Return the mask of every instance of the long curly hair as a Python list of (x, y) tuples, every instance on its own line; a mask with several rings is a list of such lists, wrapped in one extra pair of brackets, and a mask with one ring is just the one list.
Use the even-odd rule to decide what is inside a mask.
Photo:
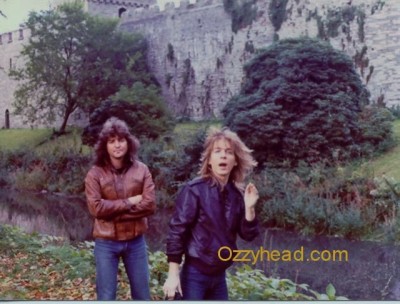
[(257, 163), (251, 155), (252, 150), (245, 145), (236, 133), (225, 127), (221, 129), (213, 127), (211, 127), (208, 132), (207, 136), (204, 143), (204, 149), (201, 158), (201, 165), (198, 174), (204, 178), (211, 178), (215, 184), (217, 181), (212, 172), (209, 162), (214, 144), (218, 140), (224, 139), (228, 141), (232, 147), (237, 165), (232, 168), (229, 178), (239, 186), (243, 183), (248, 174), (250, 174), (253, 168), (257, 166)]
[(110, 117), (104, 124), (100, 133), (99, 134), (98, 139), (95, 145), (95, 158), (94, 163), (98, 166), (103, 167), (109, 164), (110, 160), (109, 155), (107, 151), (107, 142), (110, 137), (126, 138), (128, 146), (128, 150), (124, 158), (124, 166), (129, 166), (133, 164), (137, 158), (137, 153), (140, 146), (139, 140), (131, 134), (127, 125), (125, 122), (115, 117)]

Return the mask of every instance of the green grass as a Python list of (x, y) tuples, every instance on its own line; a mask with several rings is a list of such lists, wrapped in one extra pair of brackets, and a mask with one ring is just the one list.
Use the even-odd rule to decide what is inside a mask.
[(70, 149), (73, 149), (79, 151), (81, 148), (84, 153), (90, 153), (90, 148), (82, 144), (81, 139), (81, 130), (76, 128), (68, 130), (67, 134), (58, 137), (52, 138), (53, 130), (51, 129), (10, 129), (6, 130), (4, 129), (0, 130), (0, 150), (7, 150), (9, 151), (23, 149), (35, 149), (40, 154), (50, 153), (55, 154), (59, 151)]
[(0, 150), (14, 150), (22, 148), (31, 148), (37, 146), (41, 142), (50, 137), (52, 133), (52, 129), (2, 129), (0, 132)]
[(200, 130), (200, 129), (207, 128), (210, 126), (221, 127), (221, 122), (216, 120), (214, 121), (190, 122), (179, 123), (175, 126), (174, 130), (174, 134), (175, 138), (178, 138), (184, 142), (185, 142), (189, 139), (196, 134), (196, 132)]
[(41, 153), (45, 155), (47, 153), (57, 154), (57, 152), (62, 151), (68, 150), (81, 151), (85, 154), (90, 153), (91, 149), (90, 147), (82, 144), (81, 135), (82, 130), (77, 128), (68, 130), (67, 134), (58, 137), (52, 138), (48, 138), (48, 140), (37, 146), (36, 149), (39, 154)]
[[(78, 149), (82, 148), (84, 152), (89, 152), (90, 148), (82, 144), (81, 139), (81, 129), (76, 128), (74, 129), (68, 129), (69, 133), (55, 138), (51, 138), (53, 131), (52, 129), (0, 129), (0, 150), (7, 150), (30, 149), (35, 148), (39, 153), (54, 152), (64, 149)], [(221, 123), (217, 121), (207, 121), (205, 122), (186, 122), (177, 124), (174, 130), (174, 137), (185, 140), (196, 134), (196, 132), (202, 128), (206, 128), (211, 125), (220, 127)]]
[(400, 120), (396, 120), (393, 124), (393, 130), (395, 138), (397, 142), (397, 146), (385, 153), (376, 158), (366, 162), (362, 164), (360, 168), (369, 172), (374, 176), (380, 176), (385, 175), (386, 177), (390, 177), (400, 182), (400, 169), (399, 171), (400, 165)]

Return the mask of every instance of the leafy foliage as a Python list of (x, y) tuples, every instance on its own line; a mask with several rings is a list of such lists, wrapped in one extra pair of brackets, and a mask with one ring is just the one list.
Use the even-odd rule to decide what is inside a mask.
[(68, 143), (68, 146), (61, 145), (59, 141), (52, 147), (47, 150), (41, 149), (41, 145), (35, 149), (23, 148), (10, 151), (0, 151), (0, 161), (1, 167), (0, 172), (3, 177), (0, 178), (0, 183), (6, 186), (13, 186), (20, 190), (60, 192), (71, 194), (83, 193), (84, 185), (82, 176), (85, 176), (90, 164), (91, 156), (87, 153), (85, 153), (79, 139), (79, 134), (73, 133), (68, 138), (74, 137), (73, 143), (67, 139), (68, 134), (57, 138)]
[(82, 137), (84, 143), (90, 145), (94, 145), (97, 139), (98, 134), (101, 130), (102, 126), (107, 119), (113, 116), (122, 119), (127, 123), (131, 130), (132, 134), (140, 138), (155, 139), (164, 134), (172, 130), (174, 126), (174, 122), (171, 114), (161, 99), (158, 89), (154, 85), (146, 86), (140, 82), (136, 82), (130, 87), (123, 86), (117, 93), (101, 103), (101, 105), (89, 116), (89, 124), (84, 130)]
[(400, 105), (393, 105), (388, 108), (388, 109), (391, 113), (395, 119), (399, 119), (400, 117)]
[(16, 113), (24, 115), (28, 122), (54, 123), (60, 114), (63, 120), (59, 131), (63, 133), (71, 114), (78, 109), (90, 112), (103, 100), (117, 91), (122, 84), (129, 85), (140, 80), (147, 84), (152, 82), (145, 59), (146, 41), (139, 35), (130, 35), (117, 31), (117, 20), (109, 20), (91, 16), (83, 11), (83, 6), (79, 1), (61, 5), (58, 9), (39, 12), (31, 12), (26, 24), (31, 33), (28, 44), (24, 46), (21, 55), (26, 61), (25, 65), (10, 72), (10, 76), (20, 82), (15, 94), (15, 103)]
[(393, 137), (392, 123), (394, 119), (394, 117), (388, 108), (381, 107), (372, 105), (372, 106), (365, 107), (359, 117), (359, 125), (361, 130), (360, 135), (359, 141), (361, 145), (363, 153), (371, 155), (383, 152), (394, 146), (395, 144)]
[(256, 159), (262, 164), (268, 161), (281, 161), (288, 160), (294, 163), (301, 160), (311, 163), (325, 159), (342, 160), (362, 154), (359, 138), (362, 131), (358, 123), (359, 112), (368, 102), (369, 93), (363, 85), (350, 58), (343, 53), (332, 48), (329, 44), (311, 38), (286, 39), (260, 51), (258, 55), (245, 66), (246, 79), (239, 94), (233, 97), (222, 110), (225, 117), (224, 124), (228, 126), (242, 137), (247, 145), (254, 149)]
[(362, 173), (358, 170), (354, 170), (354, 166), (340, 167), (342, 166), (332, 167), (320, 164), (309, 166), (300, 165), (295, 168), (269, 168), (254, 176), (254, 182), (258, 185), (266, 185), (260, 188), (260, 202), (266, 203), (257, 205), (260, 218), (267, 226), (284, 228), (288, 230), (294, 230), (303, 234), (314, 235), (338, 235), (352, 239), (372, 237), (387, 231), (383, 238), (388, 241), (399, 240), (398, 235), (394, 230), (398, 225), (400, 197), (399, 184), (394, 179), (385, 178), (369, 177), (367, 172)]
[(195, 177), (198, 171), (200, 163), (200, 158), (203, 148), (203, 144), (206, 133), (206, 128), (204, 127), (193, 133), (189, 139), (183, 139), (181, 138), (173, 140), (168, 136), (152, 142), (148, 141), (143, 144), (139, 154), (140, 159), (148, 165), (153, 176), (154, 181), (158, 190), (156, 193), (158, 206), (171, 207), (174, 203), (174, 199), (181, 185), (185, 182)]
[[(93, 242), (84, 242), (73, 246), (65, 242), (62, 238), (23, 233), (20, 229), (5, 225), (0, 225), (0, 300), (95, 300), (95, 267), (93, 253)], [(327, 295), (321, 294), (308, 288), (306, 284), (298, 284), (286, 279), (267, 278), (260, 270), (254, 270), (245, 264), (237, 270), (235, 274), (228, 274), (229, 297), (233, 300), (268, 300), (275, 299), (284, 300), (341, 299), (335, 296), (335, 291), (332, 285), (327, 286)], [(162, 252), (149, 253), (150, 286), (152, 300), (159, 300), (163, 299), (162, 287), (165, 281), (168, 270), (167, 256)], [(130, 300), (129, 286), (127, 277), (120, 264), (117, 300)]]
[(247, 300), (259, 301), (264, 300), (298, 301), (301, 300), (305, 301), (314, 300), (348, 300), (344, 297), (336, 297), (336, 291), (332, 284), (329, 284), (326, 289), (326, 294), (321, 294), (309, 288), (308, 284), (297, 284), (288, 279), (278, 279), (270, 277), (266, 277), (260, 269), (252, 269), (249, 265), (244, 265), (237, 268), (235, 274), (228, 273), (227, 278), (229, 297), (232, 300), (240, 301)]

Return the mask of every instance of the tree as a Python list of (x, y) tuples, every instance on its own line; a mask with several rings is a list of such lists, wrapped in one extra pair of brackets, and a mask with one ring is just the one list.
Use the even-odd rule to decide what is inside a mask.
[(362, 107), (368, 103), (369, 94), (355, 70), (351, 59), (343, 53), (332, 48), (328, 43), (308, 38), (281, 40), (268, 48), (260, 51), (257, 56), (244, 67), (246, 77), (239, 94), (235, 96), (228, 102), (223, 110), (225, 118), (224, 123), (239, 134), (249, 146), (255, 150), (255, 157), (262, 164), (268, 161), (283, 161), (288, 160), (292, 163), (302, 160), (313, 162), (323, 159), (346, 159), (361, 154), (358, 140), (361, 132), (358, 122), (358, 117)]
[(131, 87), (123, 86), (117, 93), (101, 103), (101, 105), (89, 116), (89, 125), (84, 130), (82, 137), (84, 143), (90, 145), (94, 145), (97, 139), (98, 134), (106, 120), (111, 117), (118, 117), (126, 122), (135, 136), (150, 139), (156, 139), (166, 132), (171, 131), (174, 125), (173, 119), (169, 111), (166, 107), (161, 98), (158, 90), (154, 85), (146, 86), (140, 82), (136, 82)]
[(21, 53), (26, 63), (23, 67), (10, 72), (10, 76), (20, 82), (15, 93), (15, 114), (21, 114), (30, 122), (54, 123), (57, 117), (61, 115), (62, 121), (59, 132), (64, 133), (69, 117), (75, 110), (80, 109), (87, 112), (91, 112), (107, 97), (117, 92), (121, 85), (130, 85), (135, 81), (142, 81), (148, 84), (154, 82), (149, 74), (144, 55), (146, 51), (146, 42), (141, 35), (130, 35), (117, 31), (117, 20), (104, 19), (91, 16), (83, 11), (83, 5), (78, 1), (62, 5), (56, 10), (43, 11), (39, 13), (31, 12), (26, 25), (31, 32), (29, 43), (25, 45)]

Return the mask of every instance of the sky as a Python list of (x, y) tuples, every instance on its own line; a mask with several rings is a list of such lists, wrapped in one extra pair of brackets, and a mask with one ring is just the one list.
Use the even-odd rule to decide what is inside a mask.
[[(4, 33), (9, 31), (13, 31), (18, 29), (20, 24), (24, 22), (27, 18), (30, 11), (34, 10), (35, 11), (46, 10), (53, 7), (55, 2), (60, 0), (0, 0), (0, 33)], [(176, 6), (180, 4), (180, 0), (157, 0), (161, 10), (163, 9), (165, 2), (175, 2)]]

